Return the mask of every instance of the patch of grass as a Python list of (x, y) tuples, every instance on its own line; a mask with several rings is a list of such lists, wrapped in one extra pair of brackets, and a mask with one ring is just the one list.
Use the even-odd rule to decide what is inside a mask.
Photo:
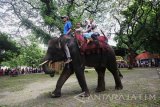
[(16, 77), (12, 77), (8, 76), (0, 77), (0, 91), (17, 91), (22, 90), (24, 86), (30, 83), (38, 81), (42, 79), (42, 80), (44, 79), (51, 78), (47, 75), (41, 74), (28, 74), (24, 75), (20, 75)]
[(0, 107), (9, 107), (6, 105), (0, 105)]
[(156, 105), (160, 105), (160, 98), (157, 98), (153, 103)]

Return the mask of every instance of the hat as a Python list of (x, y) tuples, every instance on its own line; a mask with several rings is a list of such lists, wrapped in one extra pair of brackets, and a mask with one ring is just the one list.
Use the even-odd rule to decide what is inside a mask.
[(69, 18), (68, 16), (67, 16), (61, 16), (61, 19), (66, 18), (70, 19)]

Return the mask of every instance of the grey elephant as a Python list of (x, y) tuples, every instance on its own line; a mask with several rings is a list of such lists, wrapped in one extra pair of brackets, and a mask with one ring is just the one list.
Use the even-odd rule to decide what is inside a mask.
[(106, 68), (111, 72), (114, 78), (115, 82), (115, 89), (119, 90), (123, 88), (120, 77), (122, 76), (122, 75), (118, 69), (117, 66), (115, 54), (113, 49), (106, 43), (104, 48), (97, 48), (95, 52), (88, 54), (84, 52), (83, 54), (82, 51), (79, 47), (77, 40), (73, 37), (69, 37), (66, 39), (54, 37), (54, 38), (51, 39), (48, 44), (48, 49), (44, 58), (44, 62), (41, 64), (43, 69), (46, 74), (50, 74), (52, 77), (54, 74), (55, 73), (48, 68), (49, 63), (52, 63), (60, 61), (64, 61), (66, 58), (66, 56), (63, 48), (63, 44), (64, 40), (67, 40), (69, 49), (71, 54), (72, 60), (73, 61), (68, 64), (65, 64), (64, 68), (57, 82), (55, 90), (51, 93), (51, 96), (54, 97), (60, 97), (61, 95), (61, 91), (62, 87), (67, 79), (68, 79), (74, 72), (77, 78), (83, 93), (84, 94), (80, 96), (84, 96), (86, 97), (90, 95), (86, 82), (85, 76), (84, 73), (85, 66), (94, 67), (94, 68), (98, 75), (98, 82), (96, 90), (96, 92), (100, 92), (105, 90), (105, 79), (104, 79)]

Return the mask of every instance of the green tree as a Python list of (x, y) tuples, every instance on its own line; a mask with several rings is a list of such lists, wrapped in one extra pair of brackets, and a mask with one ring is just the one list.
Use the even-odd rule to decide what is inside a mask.
[(146, 25), (143, 30), (144, 34), (141, 36), (146, 37), (146, 39), (144, 43), (142, 45), (144, 49), (150, 52), (155, 53), (160, 53), (160, 48), (157, 47), (160, 47), (160, 1), (154, 1), (153, 4), (152, 11), (147, 15), (149, 15), (148, 22), (147, 20)]
[(18, 57), (21, 57), (23, 59), (23, 63), (22, 64), (27, 66), (38, 67), (44, 55), (42, 48), (41, 50), (40, 47), (39, 48), (37, 44), (31, 44), (30, 46), (24, 47), (23, 47), (21, 51), (22, 51), (20, 56)]
[(18, 54), (18, 47), (17, 47), (15, 42), (11, 40), (7, 34), (3, 33), (0, 32), (0, 64), (3, 60), (4, 61), (8, 60), (13, 57), (12, 56), (10, 53), (17, 54)]
[[(117, 40), (119, 48), (120, 47), (127, 48), (128, 50), (129, 66), (130, 64), (129, 68), (132, 68), (135, 57), (135, 53), (139, 50), (149, 50), (149, 48), (147, 48), (153, 45), (148, 46), (154, 41), (155, 42), (154, 45), (156, 51), (158, 46), (159, 41), (159, 37), (157, 32), (159, 32), (159, 28), (157, 24), (158, 20), (157, 18), (157, 21), (155, 20), (159, 12), (158, 8), (159, 2), (156, 3), (156, 7), (157, 11), (155, 11), (154, 7), (154, 3), (153, 1), (145, 0), (147, 1), (141, 0), (134, 0), (133, 4), (129, 6), (129, 7), (125, 10), (120, 13), (124, 16), (125, 20), (120, 23), (121, 22), (117, 19), (120, 25), (120, 29), (118, 33), (117, 31), (117, 36), (115, 39)], [(154, 40), (156, 37), (157, 41), (155, 40)], [(154, 24), (152, 23), (153, 21), (154, 23)], [(156, 25), (157, 27), (154, 26)], [(154, 49), (153, 47), (152, 50)], [(154, 35), (154, 39), (153, 38)]]
[[(3, 15), (2, 19), (5, 19), (5, 16), (9, 15), (9, 11), (10, 12), (13, 13), (14, 17), (18, 23), (15, 23), (15, 25), (18, 25), (18, 28), (15, 35), (24, 41), (24, 40), (23, 36), (19, 35), (19, 33), (17, 34), (24, 25), (26, 28), (27, 29), (31, 29), (34, 34), (36, 34), (37, 38), (41, 38), (44, 42), (45, 43), (53, 36), (58, 36), (61, 34), (53, 35), (57, 30), (58, 31), (62, 33), (63, 25), (63, 21), (61, 20), (61, 16), (66, 15), (68, 15), (70, 18), (73, 24), (73, 25), (77, 22), (82, 20), (82, 19), (90, 17), (95, 17), (99, 12), (99, 14), (106, 10), (106, 3), (110, 1), (104, 0), (11, 0), (9, 1), (0, 1), (0, 5), (3, 9), (10, 8), (6, 11), (5, 15)], [(7, 21), (10, 22), (10, 20)], [(8, 14), (6, 14), (7, 13), (8, 11)]]
[[(5, 1), (0, 0), (0, 8), (7, 11), (3, 12), (2, 11), (3, 15), (0, 15), (0, 21), (4, 23), (0, 26), (1, 28), (8, 27), (15, 25), (17, 29), (13, 29), (14, 33), (10, 31), (12, 30), (6, 31), (15, 37), (20, 39), (21, 43), (26, 44), (26, 40), (24, 35), (21, 35), (21, 32), (31, 29), (37, 38), (42, 38), (40, 39), (44, 41), (45, 45), (49, 39), (53, 36), (59, 36), (60, 34), (56, 32), (58, 31), (62, 32), (63, 27), (63, 23), (60, 17), (64, 15), (68, 15), (73, 23), (74, 24), (79, 21), (82, 21), (89, 17), (95, 18), (96, 22), (101, 26), (103, 26), (103, 29), (108, 31), (111, 32), (110, 28), (111, 29), (116, 29), (116, 23), (113, 18), (112, 16), (120, 16), (119, 11), (120, 13), (120, 10), (125, 8), (129, 5), (132, 0), (79, 0), (10, 0)], [(11, 20), (6, 17), (10, 16), (13, 20)]]
[[(73, 24), (73, 26), (78, 22), (79, 22), (86, 17), (95, 17), (98, 12), (101, 12), (105, 10), (105, 6), (104, 4), (108, 1), (102, 0), (93, 0), (89, 1), (83, 0), (85, 1), (73, 0), (67, 0), (69, 1), (63, 0), (59, 1), (55, 0), (40, 0), (42, 4), (40, 6), (40, 12), (46, 26), (48, 26), (50, 34), (52, 31), (52, 33), (56, 31), (60, 31), (61, 35), (63, 31), (63, 22), (61, 18), (61, 16), (65, 15), (69, 16), (69, 17)], [(44, 40), (44, 43), (50, 39), (52, 35), (45, 33), (45, 31), (40, 29), (39, 27), (35, 26), (32, 22), (27, 19), (26, 19), (24, 20), (23, 21), (23, 26), (24, 24), (27, 28), (31, 28), (32, 30), (36, 35), (38, 37)], [(55, 36), (59, 36), (60, 34), (58, 35), (53, 35)], [(42, 35), (43, 34), (45, 35)]]
[(35, 67), (38, 67), (44, 55), (44, 51), (41, 49), (43, 48), (38, 45), (38, 41), (35, 37), (31, 36), (30, 35), (29, 40), (32, 42), (29, 45), (25, 46), (21, 46), (19, 55), (15, 54), (11, 52), (6, 53), (11, 56), (12, 56), (12, 59), (6, 61), (1, 64), (5, 65), (12, 67), (25, 66)]

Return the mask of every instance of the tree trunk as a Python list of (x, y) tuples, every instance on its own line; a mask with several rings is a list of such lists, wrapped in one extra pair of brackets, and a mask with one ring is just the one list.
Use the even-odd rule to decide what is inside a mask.
[(128, 62), (129, 64), (128, 69), (132, 69), (134, 66), (135, 59), (135, 55), (132, 49), (129, 49)]

